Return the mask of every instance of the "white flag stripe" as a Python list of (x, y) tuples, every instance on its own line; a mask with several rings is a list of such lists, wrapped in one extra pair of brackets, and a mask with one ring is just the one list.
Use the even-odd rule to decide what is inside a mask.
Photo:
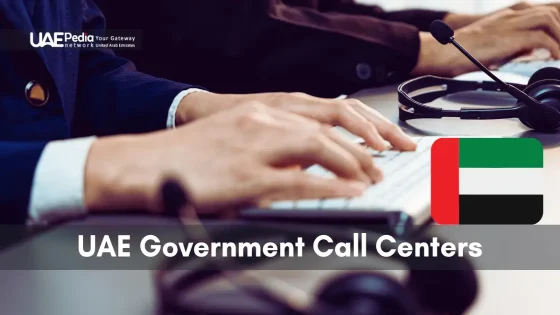
[(542, 195), (544, 192), (544, 169), (540, 168), (459, 168), (459, 194), (464, 195)]

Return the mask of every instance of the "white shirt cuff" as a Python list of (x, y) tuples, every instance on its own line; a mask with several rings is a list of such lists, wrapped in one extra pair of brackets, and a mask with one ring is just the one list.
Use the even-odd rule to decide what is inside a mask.
[(32, 185), (29, 209), (30, 224), (47, 224), (53, 221), (80, 216), (88, 212), (84, 205), (84, 179), (85, 167), (90, 148), (96, 137), (89, 137), (49, 142), (43, 151), (36, 168)]
[(193, 88), (186, 90), (179, 93), (174, 99), (168, 113), (167, 126), (170, 129), (175, 128), (175, 124), (176, 114), (178, 107), (182, 99), (188, 95), (195, 92), (207, 92), (207, 91), (200, 89), (196, 88)]
[[(90, 147), (97, 137), (90, 137), (50, 142), (43, 151), (36, 168), (32, 185), (29, 209), (30, 224), (46, 224), (50, 222), (66, 218), (79, 216), (87, 213), (84, 203), (84, 179), (85, 167)], [(182, 99), (193, 92), (208, 92), (202, 89), (192, 88), (181, 92), (175, 97), (168, 113), (167, 128), (175, 128), (175, 118), (178, 107)]]

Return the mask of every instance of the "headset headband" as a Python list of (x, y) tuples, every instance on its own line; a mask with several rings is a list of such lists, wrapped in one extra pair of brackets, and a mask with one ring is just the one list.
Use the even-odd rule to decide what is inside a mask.
[[(519, 105), (512, 107), (492, 108), (488, 109), (462, 108), (459, 110), (449, 110), (425, 105), (428, 103), (445, 96), (455, 93), (469, 91), (486, 91), (501, 92), (502, 90), (498, 83), (490, 81), (460, 81), (447, 78), (432, 76), (425, 76), (410, 80), (402, 84), (398, 87), (399, 101), (399, 119), (403, 121), (412, 119), (431, 118), (456, 117), (463, 119), (490, 119), (513, 118), (518, 116), (518, 111), (523, 107)], [(434, 91), (423, 93), (413, 97), (408, 94), (430, 87), (443, 87), (443, 90)], [(522, 90), (527, 86), (518, 84), (510, 84)]]

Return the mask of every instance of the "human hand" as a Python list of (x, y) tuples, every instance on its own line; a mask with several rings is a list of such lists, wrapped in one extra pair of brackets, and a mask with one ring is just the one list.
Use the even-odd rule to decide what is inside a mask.
[(520, 10), (524, 10), (536, 7), (540, 7), (545, 6), (554, 7), (560, 11), (560, 2), (553, 2), (544, 4), (540, 3), (532, 3), (527, 1), (523, 1), (515, 4), (506, 8), (495, 11), (485, 14), (468, 14), (451, 12), (446, 15), (442, 20), (446, 23), (451, 27), (456, 30), (471, 24), (483, 18), (500, 12), (507, 9), (519, 11)]
[[(445, 23), (449, 25), (452, 29), (456, 30), (471, 24), (487, 16), (486, 14), (472, 14), (456, 13), (450, 12), (442, 19)], [(492, 12), (495, 13), (497, 12)]]
[[(514, 57), (531, 52), (535, 49), (543, 48), (549, 50), (554, 59), (560, 58), (560, 12), (553, 7), (542, 6), (518, 11), (508, 9), (486, 17), (455, 32), (455, 37), (457, 41), (485, 66), (500, 64), (506, 62)], [(421, 33), (421, 49), (418, 63), (412, 74), (418, 75), (429, 74), (447, 76), (455, 76), (479, 69), (455, 48), (450, 45), (444, 46), (439, 43), (429, 33)]]
[(257, 101), (273, 108), (297, 114), (325, 124), (341, 126), (356, 135), (363, 138), (372, 148), (380, 151), (386, 149), (385, 140), (389, 142), (396, 148), (406, 151), (416, 150), (416, 145), (399, 127), (388, 120), (375, 110), (355, 99), (334, 100), (314, 97), (303, 93), (267, 93), (240, 95), (228, 95), (209, 93), (193, 93), (184, 98), (178, 109), (177, 120), (178, 124), (183, 124), (207, 116), (225, 109), (230, 108), (253, 101)]
[[(226, 207), (257, 203), (261, 201), (307, 199), (359, 196), (370, 183), (382, 180), (382, 172), (374, 166), (371, 156), (363, 147), (347, 140), (330, 127), (305, 117), (268, 107), (256, 102), (249, 102), (196, 121), (174, 130), (167, 130), (141, 136), (119, 136), (99, 139), (92, 145), (86, 166), (85, 189), (86, 207), (92, 211), (107, 211), (117, 209), (147, 209), (160, 212), (162, 207), (160, 186), (167, 176), (172, 177), (186, 187), (193, 202), (200, 214), (216, 214)], [(292, 166), (318, 164), (338, 175), (328, 179), (309, 174)]]
[(523, 1), (515, 4), (509, 7), (510, 9), (517, 10), (525, 10), (530, 8), (546, 6), (555, 7), (555, 8), (560, 10), (560, 2), (557, 2), (559, 1), (542, 4), (544, 3), (532, 3), (528, 1)]

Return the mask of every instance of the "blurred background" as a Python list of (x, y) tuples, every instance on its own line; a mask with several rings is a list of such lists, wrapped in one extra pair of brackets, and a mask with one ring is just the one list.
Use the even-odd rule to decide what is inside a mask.
[[(489, 12), (495, 10), (520, 2), (515, 0), (456, 0), (452, 1), (448, 0), (424, 0), (420, 1), (416, 0), (356, 0), (356, 2), (367, 4), (377, 4), (388, 10), (395, 10), (413, 7), (416, 8), (425, 8), (441, 10), (451, 10), (455, 12), (474, 13), (480, 13)], [(551, 0), (535, 0), (528, 2), (535, 3), (544, 3), (551, 2)]]

